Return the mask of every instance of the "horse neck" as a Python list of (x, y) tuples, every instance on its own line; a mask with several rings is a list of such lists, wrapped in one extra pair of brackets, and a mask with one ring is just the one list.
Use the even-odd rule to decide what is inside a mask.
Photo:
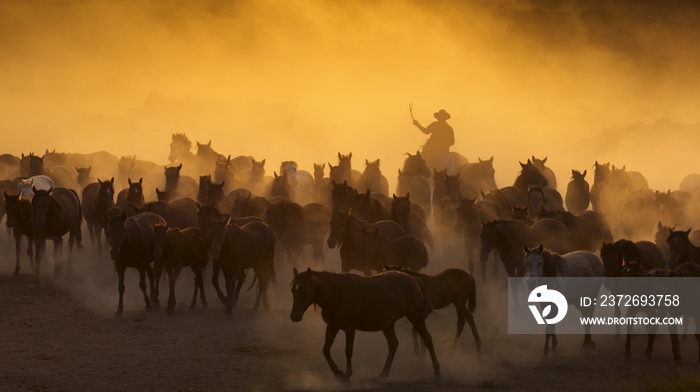
[(544, 260), (543, 259), (543, 264), (549, 264), (547, 269), (551, 274), (552, 277), (562, 276), (566, 276), (564, 269), (565, 265), (565, 260), (559, 255), (544, 251), (542, 255)]
[(312, 272), (311, 279), (315, 294), (314, 303), (321, 307), (324, 311), (329, 312), (336, 310), (336, 306), (335, 306), (343, 295), (342, 291), (345, 285), (343, 284), (346, 278), (346, 275), (340, 275), (327, 272)]
[(178, 176), (176, 177), (172, 176), (170, 177), (166, 177), (166, 182), (165, 189), (164, 191), (169, 193), (174, 196), (176, 192), (178, 187), (180, 177)]

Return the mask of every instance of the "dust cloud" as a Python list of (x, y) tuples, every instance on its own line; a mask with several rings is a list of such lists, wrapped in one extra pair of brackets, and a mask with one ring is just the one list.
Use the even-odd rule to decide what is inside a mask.
[(336, 162), (336, 153), (353, 151), (356, 168), (362, 169), (363, 160), (381, 158), (383, 171), (392, 182), (405, 152), (417, 150), (426, 139), (411, 123), (407, 103), (414, 103), (414, 116), (426, 126), (440, 107), (451, 113), (457, 141), (453, 149), (474, 161), (494, 155), (498, 186), (511, 185), (521, 162), (533, 155), (546, 157), (563, 184), (572, 169), (589, 169), (595, 160), (608, 161), (646, 174), (652, 188), (674, 188), (696, 165), (698, 111), (697, 37), (698, 6), (688, 3), (643, 2), (503, 1), (280, 2), (270, 1), (87, 2), (37, 1), (0, 4), (0, 76), (0, 126), (5, 152), (16, 154), (53, 149), (68, 152), (107, 150), (119, 156), (128, 154), (165, 164), (172, 132), (186, 132), (192, 141), (208, 142), (220, 153), (252, 156), (272, 162), (293, 159), (310, 172), (313, 162)]

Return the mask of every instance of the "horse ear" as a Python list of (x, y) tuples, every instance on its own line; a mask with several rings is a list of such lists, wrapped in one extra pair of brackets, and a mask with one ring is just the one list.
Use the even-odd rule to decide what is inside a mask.
[(405, 266), (405, 262), (403, 263), (399, 266), (399, 270), (403, 271)]
[(216, 185), (220, 188), (223, 189), (223, 188), (225, 184), (225, 180), (223, 181), (221, 182), (223, 183)]
[(689, 228), (685, 233), (686, 236), (689, 236), (690, 232), (691, 232), (692, 228)]
[(260, 162), (263, 167), (265, 165), (266, 159), (264, 159)]
[(161, 193), (161, 190), (160, 192), (158, 187), (156, 187), (156, 193), (157, 195)]
[(420, 157), (421, 155), (420, 150), (416, 150), (416, 155)]
[(527, 166), (521, 162), (519, 162), (519, 163), (522, 169), (523, 167), (523, 169)]
[(368, 197), (369, 197), (371, 193), (369, 189), (367, 189), (366, 194)]
[(398, 171), (399, 177), (401, 174), (401, 170), (399, 167)]
[(406, 198), (410, 200), (410, 192), (408, 192), (407, 191)]
[(495, 156), (491, 156), (489, 160), (492, 164), (493, 163), (494, 157)]
[(548, 157), (546, 157), (542, 160), (543, 164), (546, 163)]
[(661, 230), (663, 226), (661, 222), (659, 221), (658, 220), (657, 225), (658, 230)]
[(523, 245), (523, 249), (525, 254), (527, 255), (531, 252), (530, 251), (527, 246), (528, 245)]
[(139, 184), (142, 184), (143, 180), (143, 178), (140, 178), (139, 180)]
[(383, 271), (388, 271), (387, 265), (382, 262), (382, 265)]
[(541, 243), (538, 248), (538, 252), (541, 252), (539, 253), (543, 252), (544, 248), (542, 243)]
[(98, 183), (99, 184), (100, 184), (101, 186), (102, 182), (98, 177), (98, 181), (97, 179)]
[(278, 178), (278, 176), (275, 170), (274, 172), (273, 170), (274, 178)]
[(369, 165), (370, 163), (366, 158), (366, 165)]
[(348, 185), (347, 180), (344, 180), (344, 186), (347, 186)]
[(293, 272), (295, 279), (299, 274), (297, 270), (296, 267), (293, 267)]
[(110, 180), (110, 183), (113, 184), (114, 182), (114, 178), (113, 176)]
[(434, 170), (434, 175), (437, 175), (437, 171), (435, 167)]
[(340, 160), (342, 156), (339, 151), (338, 153), (338, 159)]
[(182, 162), (178, 167), (178, 171), (180, 171), (182, 167)]
[(164, 165), (165, 166), (163, 166), (166, 171), (168, 169), (168, 167)]
[(132, 184), (131, 180), (130, 179), (129, 177), (128, 179), (128, 183), (130, 187)]
[(310, 267), (308, 267), (306, 272), (310, 275), (312, 271)]
[(207, 145), (207, 146), (211, 146), (211, 139), (210, 139)]
[(35, 188), (36, 187), (32, 185), (32, 189), (34, 193), (36, 193), (39, 191)]
[(481, 158), (479, 157), (478, 156), (478, 160), (480, 163), (483, 162)]
[(394, 194), (392, 194), (394, 200), (397, 200), (398, 199), (396, 195)]
[(326, 164), (324, 162), (321, 166), (322, 169), (325, 169)]

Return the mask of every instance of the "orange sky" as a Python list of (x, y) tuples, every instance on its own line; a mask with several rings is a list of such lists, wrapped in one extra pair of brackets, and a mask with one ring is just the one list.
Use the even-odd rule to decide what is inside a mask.
[(267, 158), (269, 172), (282, 160), (294, 159), (310, 172), (312, 162), (336, 162), (336, 153), (354, 151), (356, 169), (364, 159), (383, 159), (383, 169), (392, 182), (404, 152), (416, 150), (426, 139), (412, 124), (407, 105), (414, 102), (414, 115), (426, 126), (432, 119), (432, 113), (443, 107), (451, 113), (457, 141), (454, 148), (471, 160), (495, 156), (498, 186), (510, 185), (519, 166), (516, 161), (547, 154), (564, 187), (571, 169), (589, 169), (595, 160), (609, 161), (646, 174), (653, 188), (675, 187), (685, 173), (697, 172), (698, 91), (700, 54), (697, 6), (671, 7), (668, 3), (625, 1), (610, 5), (557, 1), (481, 1), (466, 2), (388, 1), (262, 1), (98, 2), (32, 1), (0, 4), (0, 132), (3, 136), (3, 152), (80, 151), (109, 150), (116, 155), (135, 154), (140, 158), (166, 163), (171, 132), (186, 132), (192, 140), (209, 141), (219, 153)]

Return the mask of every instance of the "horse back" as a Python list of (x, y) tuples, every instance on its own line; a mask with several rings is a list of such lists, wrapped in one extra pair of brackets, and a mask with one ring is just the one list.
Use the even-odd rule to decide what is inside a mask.
[[(345, 318), (346, 324), (351, 324), (357, 329), (363, 331), (378, 331), (392, 327), (397, 320), (405, 316), (421, 316), (426, 307), (425, 295), (420, 282), (409, 275), (395, 271), (388, 271), (369, 277), (363, 277), (351, 274), (343, 274), (345, 281), (341, 288), (343, 294), (338, 308), (331, 311), (337, 314), (347, 310)], [(328, 309), (323, 309), (325, 314)]]
[(166, 220), (159, 215), (151, 212), (142, 212), (126, 220), (126, 233), (128, 244), (132, 247), (132, 251), (137, 254), (146, 257), (149, 261), (152, 259), (154, 238), (154, 231), (153, 226), (156, 224), (166, 224)]
[(605, 277), (605, 271), (603, 263), (601, 259), (593, 253), (585, 251), (574, 251), (561, 256), (565, 264), (565, 268), (563, 276), (572, 277)]
[(665, 269), (668, 267), (666, 261), (663, 256), (663, 253), (659, 247), (655, 243), (648, 241), (639, 241), (635, 243), (640, 252), (641, 258), (640, 262), (643, 269), (650, 269), (654, 268)]

